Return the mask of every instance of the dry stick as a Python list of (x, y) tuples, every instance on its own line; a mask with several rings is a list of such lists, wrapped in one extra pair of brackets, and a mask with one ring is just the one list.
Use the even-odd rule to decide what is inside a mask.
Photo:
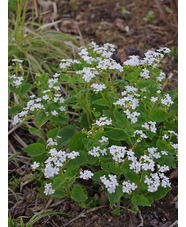
[(22, 125), (22, 123), (20, 123), (14, 127), (10, 130), (9, 129), (8, 135), (9, 135)]
[(28, 145), (15, 133), (14, 132), (13, 136), (17, 141), (17, 142), (23, 146), (23, 147), (27, 147)]
[(11, 150), (13, 154), (17, 153), (17, 152), (14, 147), (11, 143), (10, 140), (8, 143)]
[(178, 225), (178, 220), (177, 220), (168, 227), (175, 227), (173, 226)]
[(76, 217), (74, 218), (64, 225), (65, 226), (69, 225), (71, 223), (79, 218), (84, 217), (88, 217), (84, 214), (87, 214), (91, 212), (93, 212), (101, 208), (109, 206), (107, 205), (103, 205), (105, 206), (101, 206), (89, 209), (90, 210), (85, 211), (85, 209)]
[(69, 223), (64, 224), (64, 226), (67, 226), (71, 223), (78, 219), (83, 217), (87, 217), (84, 212), (86, 210), (83, 210), (80, 214), (68, 222)]
[(141, 214), (141, 213), (140, 209), (138, 213), (139, 215), (139, 217), (141, 221), (139, 225), (136, 227), (143, 227), (143, 222), (144, 222), (143, 218)]

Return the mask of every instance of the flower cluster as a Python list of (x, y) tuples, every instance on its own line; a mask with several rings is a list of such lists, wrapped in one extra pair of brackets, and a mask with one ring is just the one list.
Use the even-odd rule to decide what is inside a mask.
[(129, 179), (128, 181), (124, 181), (123, 184), (122, 190), (124, 194), (125, 193), (129, 194), (133, 191), (136, 190), (137, 186), (134, 182), (132, 183), (130, 183)]
[(49, 152), (50, 156), (45, 162), (44, 176), (47, 178), (49, 178), (53, 177), (59, 173), (60, 169), (67, 160), (68, 159), (75, 159), (78, 155), (79, 157), (79, 152), (71, 151), (73, 152), (68, 153), (65, 151), (61, 151), (63, 150), (57, 151), (57, 149), (55, 148), (51, 148)]
[[(14, 125), (15, 125), (22, 122), (24, 119), (25, 118), (31, 115), (35, 115), (42, 110), (46, 110), (45, 114), (49, 116), (56, 116), (61, 112), (65, 112), (66, 110), (65, 106), (63, 105), (65, 101), (65, 100), (62, 96), (62, 94), (55, 92), (59, 92), (60, 88), (59, 83), (59, 74), (57, 74), (57, 73), (53, 75), (53, 78), (49, 78), (47, 83), (49, 88), (42, 91), (42, 95), (40, 97), (36, 97), (36, 95), (31, 95), (29, 99), (26, 104), (26, 105), (27, 106), (22, 109), (24, 110), (14, 116), (13, 126)], [(55, 107), (53, 108), (55, 109), (48, 108), (49, 105), (51, 105)], [(54, 102), (56, 105), (54, 106)]]
[(108, 177), (109, 175), (109, 179), (107, 179), (105, 175), (101, 177), (100, 178), (100, 179), (103, 183), (105, 186), (107, 190), (110, 194), (114, 193), (116, 189), (116, 185), (117, 186), (119, 185), (116, 178), (117, 178), (116, 175), (113, 175), (109, 174)]
[(52, 185), (50, 182), (49, 184), (45, 184), (44, 189), (45, 187), (44, 194), (46, 195), (50, 195), (55, 193), (55, 190), (52, 189)]
[(80, 174), (80, 178), (85, 179), (83, 180), (87, 180), (91, 178), (92, 178), (93, 174), (94, 175), (91, 171), (87, 170), (83, 170), (85, 171), (81, 171)]
[(107, 155), (107, 151), (106, 153), (107, 150), (105, 148), (103, 149), (100, 148), (100, 146), (95, 147), (95, 146), (91, 149), (93, 150), (88, 151), (88, 154), (93, 156), (94, 157), (99, 157), (100, 156), (100, 152), (102, 156)]
[(108, 125), (112, 125), (112, 120), (107, 118), (108, 117), (103, 116), (98, 119), (100, 120), (96, 120), (95, 124), (94, 122), (94, 125), (103, 126)]

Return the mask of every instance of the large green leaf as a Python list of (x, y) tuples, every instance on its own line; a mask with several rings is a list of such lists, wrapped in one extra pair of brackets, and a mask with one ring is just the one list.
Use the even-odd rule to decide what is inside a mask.
[(57, 134), (58, 136), (59, 128), (54, 128), (56, 129), (49, 130), (47, 133), (47, 138), (52, 138), (52, 139), (56, 138)]
[(132, 202), (135, 208), (137, 208), (139, 206), (151, 206), (151, 204), (149, 200), (143, 195), (136, 195), (136, 194), (132, 196)]
[(92, 104), (94, 104), (102, 106), (108, 106), (108, 102), (105, 98), (101, 98), (99, 99), (98, 99), (92, 102)]
[(119, 170), (119, 167), (113, 162), (106, 162), (108, 163), (104, 163), (101, 165), (102, 169), (110, 173), (117, 174), (118, 174)]
[(110, 138), (114, 140), (121, 141), (123, 141), (127, 139), (127, 135), (125, 134), (123, 130), (117, 129), (111, 129), (113, 130), (106, 131), (105, 134), (106, 135)]
[(164, 188), (160, 186), (156, 192), (152, 193), (149, 192), (146, 196), (146, 198), (150, 201), (148, 202), (152, 203), (156, 200), (158, 200), (165, 196), (171, 189), (172, 188), (168, 187)]
[(74, 187), (71, 193), (71, 198), (76, 201), (79, 202), (85, 202), (88, 198), (87, 193), (85, 193), (85, 191), (81, 185), (78, 185)]
[(75, 131), (75, 128), (73, 126), (69, 125), (65, 127), (63, 127), (63, 128), (59, 130), (58, 135), (59, 136), (61, 137), (58, 142), (58, 148), (60, 149), (64, 146), (68, 144)]
[(159, 122), (161, 122), (165, 120), (169, 117), (169, 113), (166, 112), (160, 109), (156, 109), (152, 110), (152, 111), (149, 117), (150, 117), (152, 121)]
[(125, 114), (118, 112), (120, 111), (114, 110), (114, 116), (118, 125), (123, 128), (126, 127), (127, 127), (127, 119)]
[(38, 156), (46, 152), (45, 147), (43, 144), (39, 143), (35, 143), (33, 144), (32, 144), (26, 147), (27, 148), (22, 148), (24, 152), (25, 151), (29, 156), (35, 157), (33, 156)]
[(23, 95), (29, 91), (32, 87), (33, 86), (29, 83), (24, 84), (22, 87), (21, 85), (20, 92), (22, 95)]
[(22, 107), (18, 105), (16, 105), (12, 107), (8, 110), (8, 116), (10, 116), (16, 114), (22, 110)]
[(111, 193), (111, 195), (108, 191), (107, 194), (109, 199), (110, 205), (111, 207), (120, 200), (121, 197), (123, 193), (122, 190), (122, 186), (121, 185), (117, 187), (115, 193)]
[(84, 150), (85, 148), (84, 149), (84, 144), (82, 140), (83, 139), (87, 137), (87, 135), (85, 133), (79, 132), (77, 133), (71, 137), (69, 144), (69, 150), (71, 151), (75, 151)]

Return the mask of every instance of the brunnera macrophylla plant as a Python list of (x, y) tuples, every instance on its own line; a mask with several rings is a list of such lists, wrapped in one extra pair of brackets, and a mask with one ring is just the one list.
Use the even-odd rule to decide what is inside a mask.
[(31, 166), (36, 175), (40, 173), (40, 178), (43, 179), (41, 191), (47, 196), (62, 198), (67, 196), (78, 202), (81, 206), (96, 205), (97, 198), (104, 194), (107, 195), (111, 207), (116, 205), (138, 210), (138, 206), (150, 206), (155, 201), (166, 195), (172, 187), (166, 172), (176, 167), (178, 145), (177, 140), (177, 91), (164, 92), (166, 74), (159, 67), (165, 54), (171, 51), (167, 48), (162, 48), (156, 51), (147, 51), (142, 60), (137, 56), (132, 56), (122, 65), (112, 59), (112, 55), (115, 50), (115, 46), (107, 43), (100, 47), (94, 41), (86, 47), (81, 47), (79, 53), (80, 59), (76, 60), (68, 59), (62, 59), (59, 68), (59, 72), (51, 77), (47, 74), (35, 75), (34, 84), (29, 83), (22, 73), (20, 60), (15, 59), (13, 65), (9, 67), (10, 100), (16, 97), (18, 105), (14, 105), (9, 110), (13, 125), (24, 124), (29, 128), (30, 133), (40, 135), (36, 142), (23, 149), (32, 159), (33, 163)]

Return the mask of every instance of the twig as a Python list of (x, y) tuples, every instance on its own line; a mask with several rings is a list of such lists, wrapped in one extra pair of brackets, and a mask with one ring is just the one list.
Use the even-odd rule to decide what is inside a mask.
[(17, 153), (17, 152), (14, 147), (11, 143), (10, 140), (8, 143), (11, 150), (13, 154)]
[(80, 214), (68, 222), (69, 223), (64, 224), (64, 226), (67, 226), (74, 221), (78, 219), (83, 217), (87, 217), (84, 212), (86, 210), (83, 210)]
[(21, 123), (20, 123), (14, 127), (10, 130), (9, 129), (8, 135), (9, 135), (23, 124)]
[(141, 211), (139, 210), (138, 214), (141, 221), (140, 224), (136, 227), (143, 227), (144, 220), (143, 219), (142, 214), (141, 216)]
[(27, 147), (28, 145), (15, 133), (14, 132), (13, 136), (17, 141), (18, 143), (19, 141), (19, 145), (20, 143), (23, 147)]
[(177, 220), (168, 227), (175, 227), (173, 226), (178, 225), (178, 220)]

